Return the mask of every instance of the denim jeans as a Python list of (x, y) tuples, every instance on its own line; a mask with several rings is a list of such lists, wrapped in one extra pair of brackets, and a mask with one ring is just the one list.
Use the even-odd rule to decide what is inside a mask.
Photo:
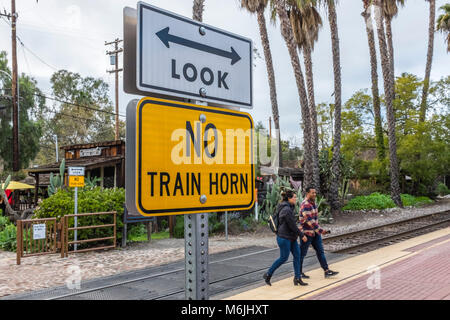
[(301, 257), (299, 244), (298, 244), (297, 240), (292, 241), (288, 239), (282, 238), (277, 235), (277, 242), (280, 249), (280, 257), (273, 263), (268, 272), (268, 276), (272, 276), (275, 270), (288, 260), (290, 252), (293, 256), (293, 264), (295, 276), (296, 278), (300, 278), (301, 273), (300, 270), (300, 257)]
[(308, 241), (304, 242), (300, 239), (301, 244), (301, 248), (300, 269), (302, 273), (303, 263), (304, 258), (306, 255), (310, 244), (312, 245), (316, 253), (316, 255), (323, 270), (327, 270), (328, 269), (328, 265), (325, 256), (322, 242), (322, 238), (321, 235), (317, 234), (313, 237), (309, 236), (307, 236), (307, 240)]

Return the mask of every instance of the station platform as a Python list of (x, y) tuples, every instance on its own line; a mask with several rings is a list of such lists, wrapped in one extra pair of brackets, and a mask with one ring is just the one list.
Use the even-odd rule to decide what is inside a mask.
[(330, 264), (330, 269), (340, 272), (337, 276), (325, 279), (323, 270), (319, 268), (305, 272), (311, 279), (305, 279), (309, 286), (293, 286), (293, 276), (279, 281), (272, 281), (272, 286), (267, 286), (261, 279), (261, 286), (226, 297), (225, 300), (350, 300), (450, 300), (450, 228), (446, 228), (420, 236), (366, 253), (358, 255), (349, 255), (346, 259)]

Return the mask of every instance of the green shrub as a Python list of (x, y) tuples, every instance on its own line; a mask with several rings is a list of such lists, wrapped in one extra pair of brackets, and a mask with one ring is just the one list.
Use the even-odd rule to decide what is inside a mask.
[[(7, 223), (0, 227), (0, 249), (2, 249), (8, 251), (16, 251), (17, 243), (17, 239), (16, 234), (17, 236), (16, 226), (8, 221)], [(4, 218), (5, 217), (0, 217), (0, 218)]]
[[(347, 210), (371, 210), (375, 209), (379, 210), (396, 207), (393, 201), (388, 195), (377, 193), (373, 193), (368, 196), (358, 196), (349, 201), (349, 203), (342, 209)], [(401, 194), (402, 202), (404, 206), (419, 206), (424, 204), (433, 202), (430, 198), (422, 196), (420, 197), (415, 197), (411, 195), (407, 194)]]
[[(111, 211), (117, 211), (116, 222), (117, 231), (116, 236), (117, 243), (121, 243), (123, 224), (123, 205), (125, 201), (125, 190), (121, 188), (104, 189), (99, 186), (94, 188), (81, 188), (78, 192), (78, 213), (106, 212)], [(43, 200), (39, 207), (35, 212), (34, 218), (42, 218), (55, 217), (60, 218), (65, 215), (74, 213), (74, 189), (70, 188), (67, 190), (58, 190), (55, 194), (48, 198)], [(97, 238), (109, 237), (113, 235), (113, 230), (110, 228), (101, 228), (82, 230), (78, 230), (78, 240)], [(100, 216), (78, 217), (78, 226), (109, 224), (113, 223), (113, 215), (98, 215)], [(74, 225), (74, 218), (69, 218), (69, 228)], [(69, 232), (69, 238), (73, 240), (73, 232)]]
[(161, 220), (161, 227), (164, 231), (165, 230), (168, 228), (168, 224), (167, 220)]
[(437, 187), (436, 191), (440, 196), (444, 196), (448, 194), (450, 194), (450, 190), (445, 184), (441, 183), (439, 183)]
[(146, 240), (147, 238), (147, 231), (146, 226), (142, 223), (136, 223), (134, 224), (128, 224), (129, 228), (127, 231), (127, 240), (134, 241), (138, 241), (135, 239), (140, 239), (145, 237)]
[(393, 201), (388, 195), (381, 194), (376, 192), (366, 196), (358, 196), (349, 201), (349, 203), (342, 209), (347, 210), (363, 210), (378, 209), (380, 210), (383, 209), (396, 207)]
[(174, 230), (174, 237), (177, 238), (184, 238), (184, 215), (176, 215)]
[(6, 225), (10, 224), (10, 221), (8, 217), (0, 216), (0, 232), (3, 231), (6, 226)]
[(408, 194), (401, 194), (401, 196), (402, 202), (404, 206), (418, 206), (429, 203), (430, 203), (434, 202), (429, 198), (425, 196), (416, 197)]

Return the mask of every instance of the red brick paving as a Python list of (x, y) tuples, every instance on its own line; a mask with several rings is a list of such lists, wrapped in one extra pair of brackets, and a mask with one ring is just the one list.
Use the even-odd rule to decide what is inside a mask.
[[(429, 249), (427, 249), (413, 256), (383, 268), (380, 271), (380, 289), (369, 289), (367, 285), (367, 281), (370, 277), (374, 278), (374, 273), (365, 275), (329, 290), (310, 297), (309, 300), (450, 300), (450, 241)], [(435, 240), (434, 243), (439, 242)]]
[(429, 247), (437, 243), (439, 243), (447, 240), (450, 239), (450, 234), (443, 236), (420, 244), (406, 249), (403, 251), (412, 252), (416, 252)]

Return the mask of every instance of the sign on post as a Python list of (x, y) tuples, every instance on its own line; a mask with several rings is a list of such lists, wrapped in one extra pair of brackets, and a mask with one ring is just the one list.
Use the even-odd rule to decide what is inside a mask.
[(68, 167), (68, 175), (71, 176), (84, 176), (85, 174), (85, 168), (83, 167)]
[(137, 105), (136, 118), (136, 162), (135, 199), (138, 212), (145, 216), (179, 214), (219, 211), (242, 210), (251, 208), (254, 203), (253, 126), (252, 116), (243, 112), (152, 98), (142, 98)]
[(45, 239), (46, 237), (46, 225), (45, 223), (43, 224), (33, 224), (33, 240)]
[(252, 108), (252, 41), (247, 38), (207, 25), (144, 3), (139, 2), (137, 8), (137, 59), (136, 63), (137, 89), (142, 91), (210, 102), (222, 105)]
[(84, 167), (68, 167), (69, 183), (69, 187), (76, 187), (74, 188), (80, 187), (84, 187), (85, 183), (84, 179), (85, 169)]
[(85, 183), (84, 178), (84, 176), (69, 176), (69, 187), (84, 187)]
[[(84, 167), (68, 167), (69, 183), (69, 187), (74, 187), (75, 189), (74, 210), (74, 214), (76, 215), (78, 212), (78, 187), (84, 187), (85, 183), (84, 181), (85, 169)], [(74, 241), (77, 241), (77, 231), (75, 228), (74, 233)], [(75, 215), (74, 221), (74, 226), (76, 229), (77, 225), (77, 217)], [(75, 243), (74, 245), (74, 249), (76, 252), (77, 248), (77, 243)]]

